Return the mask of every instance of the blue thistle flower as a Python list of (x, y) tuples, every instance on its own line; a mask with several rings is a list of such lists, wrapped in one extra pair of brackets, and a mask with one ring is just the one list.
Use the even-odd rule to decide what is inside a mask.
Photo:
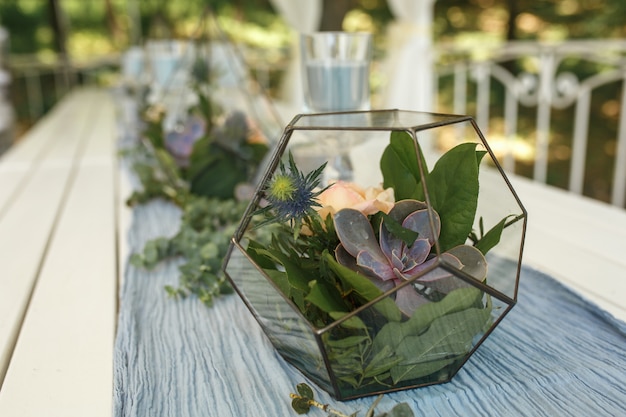
[(270, 212), (272, 217), (265, 220), (261, 225), (270, 223), (281, 222), (281, 223), (288, 222), (293, 226), (297, 224), (301, 224), (304, 219), (315, 212), (313, 208), (320, 205), (315, 199), (325, 189), (315, 191), (320, 184), (321, 178), (321, 174), (326, 164), (311, 172), (305, 176), (298, 168), (291, 153), (289, 153), (289, 162), (287, 167), (281, 162), (279, 167), (279, 171), (270, 179), (265, 189), (265, 198), (269, 204), (259, 212)]

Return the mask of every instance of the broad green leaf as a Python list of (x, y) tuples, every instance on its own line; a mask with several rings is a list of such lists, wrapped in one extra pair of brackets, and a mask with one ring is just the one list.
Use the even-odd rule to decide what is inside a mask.
[(276, 250), (256, 249), (257, 253), (268, 257), (281, 264), (284, 268), (290, 285), (301, 291), (308, 292), (309, 288), (309, 282), (315, 278), (309, 273), (303, 270), (284, 253), (280, 251)]
[(266, 247), (256, 241), (250, 240), (246, 251), (255, 263), (260, 267), (264, 269), (276, 269), (276, 263), (266, 256), (258, 254), (257, 249), (261, 249)]
[(267, 275), (276, 285), (284, 295), (288, 297), (292, 297), (292, 288), (287, 278), (287, 274), (283, 272), (279, 271), (275, 269), (264, 269), (264, 271)]
[[(479, 188), (478, 179), (478, 160), (483, 157), (476, 153), (476, 143), (464, 143), (453, 148), (440, 157), (426, 181), (429, 194), (430, 202), (441, 218), (441, 230), (439, 238), (439, 244), (442, 252), (457, 245), (464, 244), (471, 231), (476, 212)], [(416, 198), (423, 201), (423, 195)]]
[(424, 334), (417, 336), (411, 336), (404, 338), (396, 348), (396, 353), (405, 359), (398, 365), (390, 370), (394, 383), (410, 379), (419, 378), (433, 373), (451, 364), (458, 359), (463, 358), (471, 349), (473, 339), (483, 330), (490, 317), (490, 308), (481, 309), (471, 308), (466, 310), (446, 315), (435, 320)]
[(368, 363), (363, 373), (363, 378), (375, 377), (380, 375), (388, 371), (393, 367), (400, 363), (402, 359), (394, 354), (393, 349), (387, 345), (385, 348), (377, 352), (374, 356)]
[(226, 158), (222, 158), (200, 168), (190, 181), (192, 193), (203, 196), (220, 198), (224, 199), (233, 198), (233, 193), (236, 185), (243, 182), (247, 179), (245, 172), (242, 171), (233, 160)]
[[(409, 133), (405, 131), (393, 131), (390, 136), (390, 143), (384, 151), (381, 157), (380, 166), (384, 181), (382, 185), (386, 188), (390, 187), (394, 188), (395, 200), (410, 199), (415, 198), (417, 190), (421, 188), (421, 179), (416, 151), (416, 147), (415, 142)], [(426, 171), (426, 164), (422, 157), (423, 166)]]
[(419, 364), (403, 365), (399, 365), (395, 367), (390, 371), (394, 384), (404, 381), (425, 377), (443, 369), (448, 366), (452, 365), (456, 361), (460, 359), (456, 357), (452, 357), (433, 361), (425, 362)]
[(374, 340), (373, 345), (373, 351), (383, 350), (385, 346), (397, 346), (401, 344), (405, 337), (416, 336), (424, 333), (434, 320), (445, 315), (466, 310), (476, 305), (477, 301), (482, 297), (482, 292), (474, 287), (467, 287), (454, 290), (447, 295), (440, 301), (426, 304), (416, 309), (410, 319), (401, 323), (388, 323), (379, 331)]
[[(323, 256), (331, 269), (340, 279), (345, 286), (350, 288), (362, 298), (365, 303), (366, 303), (382, 295), (382, 291), (374, 284), (365, 277), (350, 269), (338, 263), (330, 253), (326, 252)], [(389, 298), (384, 298), (375, 304), (374, 308), (390, 321), (400, 321), (402, 317), (402, 313), (393, 300)]]
[(499, 222), (485, 234), (481, 238), (474, 246), (484, 255), (486, 255), (488, 251), (497, 245), (500, 241), (501, 235), (504, 229), (506, 223), (509, 218), (514, 216), (507, 216)]
[(305, 300), (310, 302), (326, 313), (343, 311), (347, 311), (348, 307), (343, 300), (340, 293), (336, 288), (326, 284), (317, 280), (309, 281), (309, 292), (305, 299)]

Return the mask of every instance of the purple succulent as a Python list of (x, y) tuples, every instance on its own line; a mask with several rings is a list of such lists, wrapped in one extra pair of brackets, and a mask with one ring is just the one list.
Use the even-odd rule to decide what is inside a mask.
[(191, 115), (179, 129), (168, 132), (165, 138), (165, 145), (176, 161), (181, 166), (187, 166), (189, 158), (193, 150), (193, 147), (196, 142), (205, 135), (206, 129), (206, 123), (204, 119), (198, 116)]
[[(413, 243), (409, 245), (399, 238), (393, 235), (382, 221), (380, 228), (378, 242), (369, 219), (357, 209), (342, 209), (334, 215), (335, 228), (341, 243), (334, 252), (339, 263), (363, 274), (385, 292), (415, 277), (419, 277), (414, 283), (435, 291), (446, 294), (455, 289), (470, 285), (442, 268), (433, 268), (438, 259), (430, 253), (440, 232), (441, 222), (438, 214), (433, 211), (433, 225), (431, 226), (426, 203), (414, 200), (403, 200), (396, 203), (389, 213), (390, 217), (407, 229), (417, 232), (417, 236)], [(487, 263), (481, 252), (472, 246), (460, 245), (441, 254), (440, 259), (451, 267), (462, 270), (471, 276), (481, 281), (486, 277)], [(403, 312), (410, 316), (417, 307), (429, 301), (427, 297), (418, 291), (411, 285), (405, 285), (396, 292), (395, 302)]]

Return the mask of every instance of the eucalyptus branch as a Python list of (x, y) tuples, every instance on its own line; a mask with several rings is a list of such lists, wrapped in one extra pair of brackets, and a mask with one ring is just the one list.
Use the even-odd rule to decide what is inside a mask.
[(350, 417), (354, 416), (354, 414), (350, 416), (343, 413), (337, 410), (332, 409), (329, 404), (322, 404), (312, 399), (306, 398), (294, 393), (290, 393), (290, 398), (297, 401), (301, 402), (305, 404), (309, 407), (315, 407), (320, 409), (328, 413), (332, 416), (341, 417)]
[[(337, 410), (331, 408), (329, 404), (323, 404), (315, 400), (313, 391), (310, 386), (305, 383), (301, 383), (296, 386), (298, 394), (292, 393), (289, 394), (292, 401), (292, 408), (299, 414), (306, 414), (312, 406), (318, 408), (330, 414), (328, 416), (343, 417), (356, 417), (359, 412), (355, 412), (349, 415), (343, 413)], [(408, 404), (402, 403), (397, 405), (388, 413), (381, 414), (377, 417), (413, 417), (414, 415)], [(383, 397), (381, 393), (374, 401), (364, 417), (374, 417), (375, 410)]]

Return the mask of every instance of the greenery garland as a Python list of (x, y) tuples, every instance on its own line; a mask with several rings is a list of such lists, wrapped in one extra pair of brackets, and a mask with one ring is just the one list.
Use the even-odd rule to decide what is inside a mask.
[(231, 237), (248, 203), (236, 197), (238, 187), (252, 180), (269, 149), (267, 142), (251, 121), (240, 111), (225, 113), (214, 103), (204, 89), (197, 85), (194, 92), (198, 95), (198, 104), (188, 111), (180, 131), (168, 132), (163, 131), (164, 110), (157, 105), (147, 107), (141, 114), (144, 125), (140, 140), (134, 148), (124, 151), (122, 155), (131, 161), (132, 168), (142, 186), (127, 199), (128, 206), (143, 204), (156, 199), (163, 199), (180, 207), (182, 211), (179, 231), (172, 237), (160, 237), (147, 242), (141, 252), (133, 254), (130, 259), (132, 265), (150, 270), (168, 258), (181, 257), (185, 260), (179, 267), (179, 286), (165, 286), (168, 295), (175, 297), (185, 297), (193, 294), (207, 306), (212, 306), (215, 297), (233, 292), (221, 270), (221, 264), (226, 255)]

